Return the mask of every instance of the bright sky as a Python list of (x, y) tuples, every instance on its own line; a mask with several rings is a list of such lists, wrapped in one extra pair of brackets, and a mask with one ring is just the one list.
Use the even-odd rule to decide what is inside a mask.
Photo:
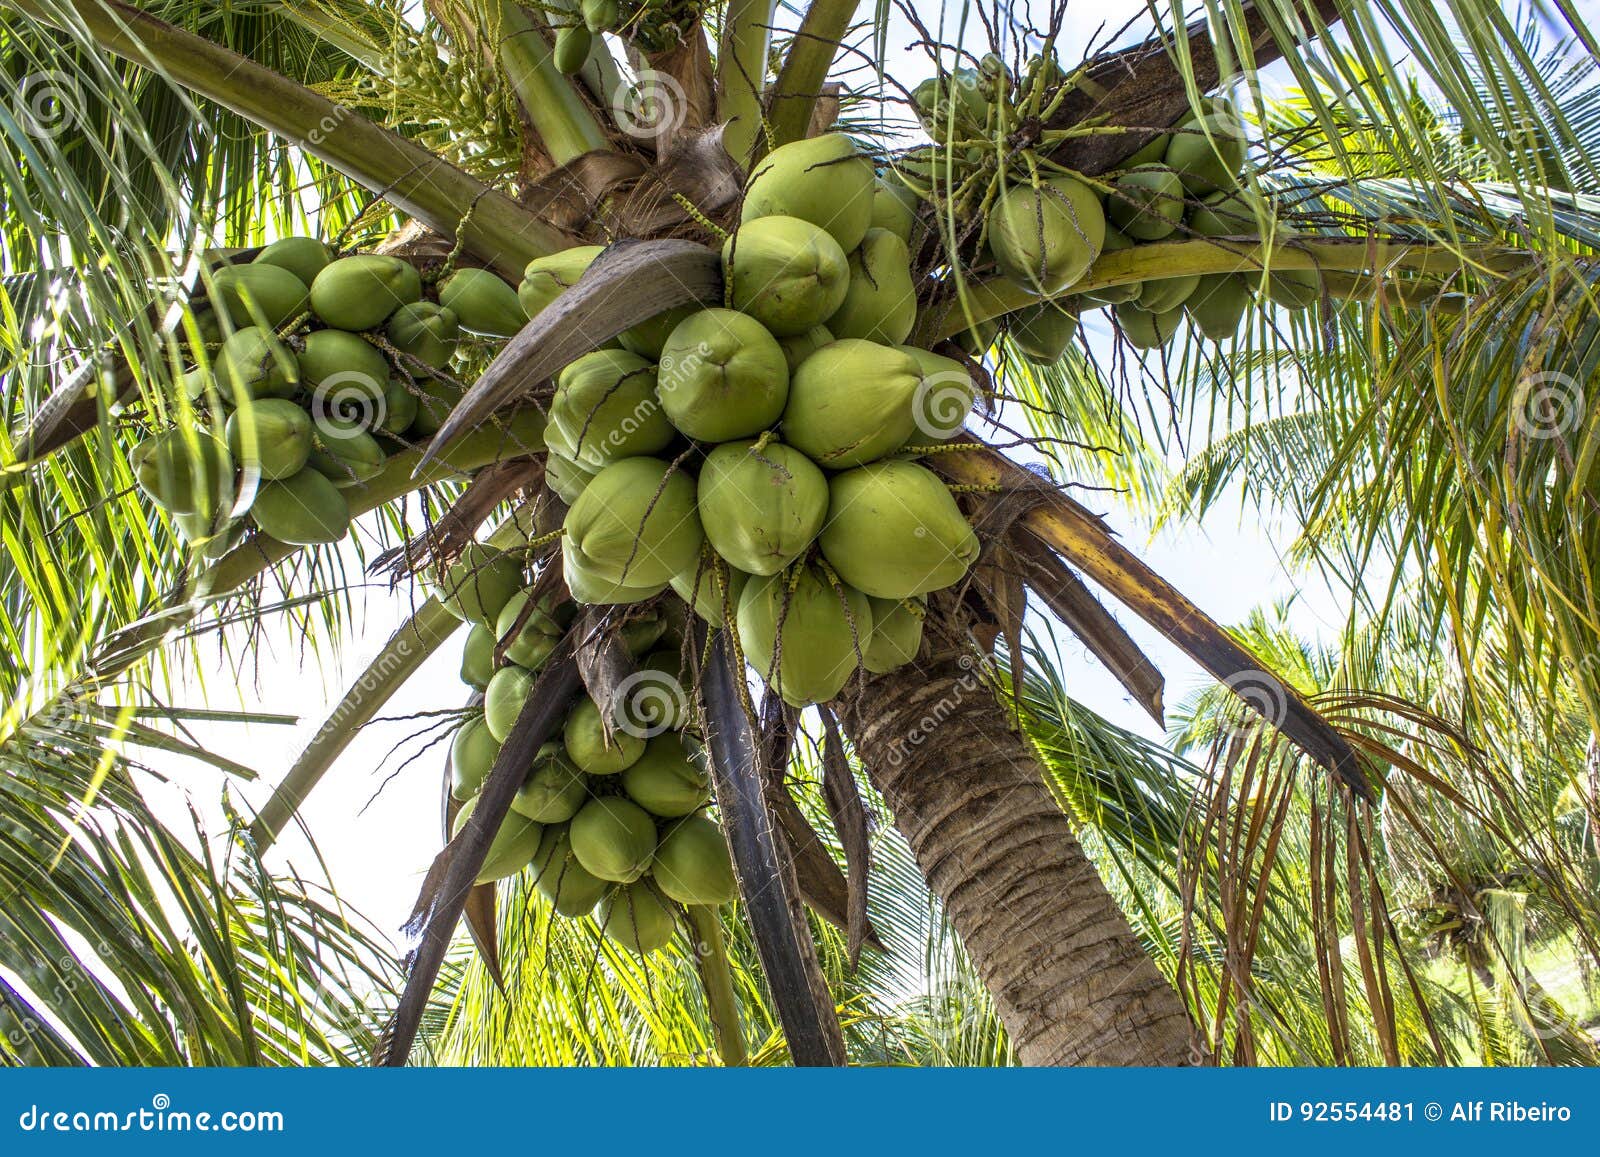
[[(440, 812), (443, 745), (403, 769), (389, 751), (419, 725), (383, 722), (365, 729), (301, 810), (343, 898), (393, 936), (410, 911), (424, 871), (441, 844)], [(357, 604), (356, 626), (337, 665), (320, 655), (303, 655), (275, 624), (265, 631), (256, 672), (239, 681), (232, 670), (209, 664), (203, 675), (210, 707), (239, 705), (250, 711), (294, 715), (297, 727), (210, 726), (194, 729), (212, 749), (260, 770), (262, 782), (235, 788), (253, 808), (261, 805), (342, 694), (405, 616), (412, 598), (375, 589)], [(1237, 623), (1253, 608), (1293, 594), (1300, 582), (1279, 561), (1288, 533), (1227, 504), (1201, 527), (1166, 532), (1150, 541), (1113, 495), (1092, 502), (1146, 561), (1221, 623)], [(1076, 698), (1118, 724), (1157, 738), (1160, 732), (1076, 640), (1063, 638), (1068, 689)], [(463, 629), (393, 699), (382, 715), (401, 716), (459, 707), (466, 696), (457, 674)], [(208, 768), (165, 767), (179, 786), (152, 790), (153, 803), (182, 830), (184, 797), (221, 829), (218, 774)], [(1168, 710), (1205, 681), (1198, 668), (1130, 615), (1117, 615), (1166, 676)], [(1337, 602), (1318, 583), (1298, 601), (1293, 622), (1303, 634), (1325, 637), (1336, 634), (1342, 617)], [(901, 51), (917, 34), (899, 17), (888, 36), (891, 68), (910, 87), (933, 70), (921, 53)], [(311, 879), (320, 873), (303, 837), (291, 830), (273, 853), (274, 868), (291, 861)], [(1094, 17), (1113, 29), (1145, 8), (1140, 0), (1097, 4)], [(1071, 63), (1088, 40), (1103, 44), (1106, 28), (1072, 20), (1079, 42), (1062, 46), (1062, 60)], [(1085, 329), (1103, 350), (1110, 326), (1095, 313)], [(204, 703), (197, 688), (186, 702)]]

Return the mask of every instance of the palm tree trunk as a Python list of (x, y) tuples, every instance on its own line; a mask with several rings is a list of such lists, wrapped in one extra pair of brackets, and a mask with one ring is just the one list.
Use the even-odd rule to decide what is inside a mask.
[(1192, 1025), (1176, 992), (1157, 969), (1085, 855), (1067, 818), (1045, 783), (1041, 767), (968, 657), (944, 654), (852, 687), (843, 696), (841, 716), (873, 783), (881, 793), (994, 999), (1022, 1062), (1031, 1065), (1179, 1065), (1191, 1060)]

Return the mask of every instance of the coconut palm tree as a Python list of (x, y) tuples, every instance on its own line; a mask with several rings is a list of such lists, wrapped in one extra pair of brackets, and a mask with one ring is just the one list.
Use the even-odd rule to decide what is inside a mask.
[[(1465, 725), (1399, 700), (1323, 705), (1147, 567), (1066, 488), (1080, 483), (1152, 491), (1151, 454), (1123, 444), (1144, 410), (1253, 429), (1297, 390), (1311, 400), (1338, 480), (1303, 493), (1308, 538), (1355, 570), (1382, 547), (1438, 585), (1427, 613), (1468, 654), (1491, 607), (1519, 692), (1536, 695), (1570, 679), (1593, 724), (1600, 721), (1586, 524), (1593, 225), (1591, 115), (1564, 66), (1594, 41), (1574, 22), (1554, 70), (1497, 4), (1472, 4), (1456, 27), (1420, 1), (1253, 0), (1051, 68), (1066, 6), (946, 12), (947, 29), (839, 0), (813, 0), (793, 28), (770, 3), (527, 6), (495, 0), (260, 5), (246, 12), (178, 1), (10, 0), (0, 30), (17, 97), (0, 116), (6, 142), (7, 684), (16, 747), (34, 720), (110, 716), (106, 745), (155, 741), (130, 729), (199, 630), (278, 614), (308, 636), (343, 627), (349, 551), (301, 550), (260, 533), (210, 559), (187, 549), (136, 489), (129, 451), (145, 430), (199, 426), (180, 376), (201, 332), (207, 268), (296, 229), (399, 256), (428, 275), (477, 266), (516, 284), (528, 262), (585, 243), (613, 246), (562, 300), (504, 344), (468, 343), (456, 370), (470, 385), (431, 440), (400, 451), (346, 494), (391, 574), (437, 569), (499, 515), (491, 540), (549, 554), (555, 522), (536, 410), (561, 366), (670, 307), (723, 300), (715, 244), (736, 225), (743, 174), (774, 148), (842, 128), (919, 192), (915, 344), (957, 354), (999, 405), (989, 426), (934, 457), (985, 544), (970, 582), (932, 601), (917, 662), (852, 684), (812, 719), (750, 701), (727, 630), (696, 650), (695, 686), (748, 923), (691, 910), (696, 952), (662, 966), (609, 956), (607, 991), (621, 995), (609, 1024), (641, 1048), (522, 1033), (525, 1059), (750, 1055), (749, 1036), (804, 1064), (919, 1050), (861, 1027), (888, 1018), (845, 977), (879, 930), (867, 902), (871, 847), (857, 772), (893, 819), (915, 864), (959, 944), (948, 970), (985, 990), (972, 1039), (1002, 1057), (987, 1001), (1023, 1063), (1169, 1064), (1263, 1055), (1250, 1022), (1273, 1002), (1246, 972), (1261, 914), (1317, 932), (1321, 993), (1346, 992), (1328, 961), (1342, 920), (1357, 932), (1360, 997), (1327, 995), (1332, 1060), (1347, 1059), (1356, 1002), (1385, 1061), (1417, 1055), (1397, 1009), (1438, 1045), (1427, 996), (1413, 979), (1396, 996), (1371, 823), (1377, 790), (1397, 766), (1442, 791), (1427, 753), (1479, 743), (1498, 717), (1479, 702)], [(470, 887), (525, 767), (578, 692), (617, 684), (605, 615), (584, 617), (541, 677), (462, 831), (436, 865), (418, 908), (419, 946), (377, 1052), (397, 1064), (418, 1038), (444, 1056), (482, 1056), (461, 1015), (486, 1006), (485, 978), (546, 985), (554, 1025), (597, 989), (570, 985), (583, 959), (516, 886), (499, 897)], [(1162, 679), (1095, 594), (1109, 596), (1184, 651), (1275, 731), (1220, 745), (1276, 793), (1212, 792), (1211, 824), (1134, 823), (1162, 761), (1122, 736), (1123, 757), (1073, 764), (1114, 768), (1120, 807), (1085, 818), (1088, 778), (1062, 788), (1061, 736), (1120, 742), (1103, 728), (1029, 727), (1027, 598), (1083, 643), (1159, 719)], [(1161, 139), (1233, 140), (1210, 97), (1227, 89), (1253, 121), (1246, 182), (1279, 208), (1214, 236), (1183, 235), (1107, 253), (1051, 300), (995, 274), (983, 222), (1006, 188), (1063, 173), (1127, 200), (1114, 178)], [(1262, 285), (1234, 337), (1132, 333), (1138, 312), (1120, 313), (1116, 344), (1024, 358), (1025, 310), (1080, 312), (1131, 287), (1232, 275)], [(241, 837), (252, 855), (268, 847), (358, 730), (458, 625), (438, 599), (427, 599), (356, 684)], [(915, 24), (947, 86), (964, 60), (1009, 92), (976, 128), (921, 105), (933, 143), (916, 138), (909, 94), (883, 69), (890, 17)], [(1247, 886), (1262, 845), (1234, 817), (1268, 799), (1298, 799), (1318, 888), (1311, 900)], [(1161, 841), (1193, 871), (1165, 874), (1189, 918), (1177, 934), (1160, 925)], [(270, 939), (284, 920), (310, 952), (322, 929), (275, 898), (258, 934)], [(81, 802), (128, 769), (78, 746)], [(481, 964), (446, 961), (462, 911), (481, 947)], [(781, 774), (813, 743), (819, 784), (810, 798)], [(271, 994), (265, 983), (230, 996), (235, 1025)], [(140, 858), (95, 864), (95, 880), (131, 878)], [(239, 883), (212, 873), (210, 892), (243, 904)], [(22, 869), (47, 845), (38, 833), (16, 847)], [(151, 815), (123, 804), (139, 831), (165, 833)]]

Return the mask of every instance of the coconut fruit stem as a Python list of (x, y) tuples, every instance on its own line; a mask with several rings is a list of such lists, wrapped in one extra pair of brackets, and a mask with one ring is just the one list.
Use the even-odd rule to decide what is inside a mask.
[(747, 1064), (748, 1058), (722, 925), (716, 907), (689, 904), (687, 911), (694, 938), (694, 949), (698, 972), (703, 986), (718, 1052), (725, 1067), (741, 1067)]

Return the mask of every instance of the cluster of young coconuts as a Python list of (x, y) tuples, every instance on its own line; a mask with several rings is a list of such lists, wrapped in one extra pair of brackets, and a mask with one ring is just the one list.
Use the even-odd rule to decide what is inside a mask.
[[(799, 706), (834, 698), (860, 664), (878, 673), (908, 662), (920, 644), (923, 598), (962, 579), (978, 555), (978, 540), (944, 481), (916, 459), (952, 436), (975, 400), (971, 375), (963, 364), (905, 344), (918, 311), (907, 241), (913, 225), (912, 203), (878, 178), (871, 161), (839, 134), (782, 145), (754, 168), (738, 225), (722, 247), (726, 307), (671, 309), (622, 334), (615, 346), (581, 356), (561, 371), (546, 423), (547, 481), (568, 504), (562, 554), (568, 588), (583, 603), (630, 604), (652, 598), (670, 586), (712, 624), (737, 623), (737, 638), (757, 670), (787, 702)], [(601, 250), (587, 246), (530, 262), (520, 293), (531, 317), (577, 279)]]
[[(1072, 342), (1083, 308), (1111, 306), (1121, 335), (1135, 348), (1147, 350), (1167, 345), (1187, 319), (1204, 338), (1221, 341), (1232, 337), (1257, 291), (1285, 310), (1305, 309), (1320, 296), (1320, 281), (1313, 271), (1284, 270), (1164, 277), (1073, 294), (1070, 289), (1102, 254), (1164, 240), (1272, 237), (1281, 243), (1295, 231), (1275, 222), (1270, 208), (1241, 183), (1248, 145), (1241, 120), (1230, 101), (1208, 100), (1202, 115), (1190, 117), (1145, 145), (1105, 181), (1094, 183), (1067, 175), (1049, 175), (1035, 183), (1021, 176), (1008, 181), (990, 206), (978, 265), (992, 261), (1005, 278), (1050, 300), (975, 327), (976, 346), (987, 347), (1003, 326), (1023, 356), (1036, 364), (1055, 364)], [(982, 140), (995, 131), (997, 103), (1006, 101), (1013, 86), (1000, 59), (988, 56), (977, 66), (925, 81), (911, 96), (920, 120), (935, 140)], [(913, 154), (900, 168), (906, 183), (927, 194), (929, 159)], [(1059, 66), (1037, 59), (1029, 65), (1027, 87), (1041, 69), (1059, 74)]]
[[(579, 918), (593, 912), (603, 934), (631, 951), (649, 954), (672, 939), (680, 904), (716, 906), (731, 901), (737, 893), (730, 858), (720, 827), (703, 813), (711, 800), (709, 781), (679, 678), (682, 617), (643, 608), (621, 629), (621, 638), (643, 670), (661, 673), (653, 689), (673, 692), (633, 697), (626, 726), (604, 719), (600, 707), (586, 696), (569, 712), (558, 738), (539, 749), (486, 856), (477, 881), (484, 884), (530, 870), (533, 883), (561, 917)], [(447, 608), (471, 625), (463, 653), (461, 679), (482, 694), (482, 704), (455, 733), (451, 749), (451, 794), (457, 805), (452, 832), (459, 831), (475, 808), (480, 790), (544, 666), (578, 610), (574, 602), (541, 596), (525, 585), (521, 555), (474, 544), (443, 576), (441, 596)]]
[[(378, 474), (390, 454), (436, 431), (462, 392), (446, 369), (464, 332), (492, 339), (513, 335), (527, 320), (515, 291), (489, 270), (462, 268), (428, 285), (412, 264), (391, 256), (364, 253), (336, 258), (320, 240), (292, 236), (268, 245), (249, 263), (223, 265), (207, 274), (209, 305), (197, 316), (203, 344), (212, 352), (187, 372), (183, 383), (199, 420), (190, 426), (174, 425), (145, 437), (131, 452), (135, 476), (145, 492), (172, 514), (184, 538), (210, 558), (235, 545), (248, 522), (279, 541), (299, 545), (337, 542), (347, 533), (351, 515), (345, 492)], [(534, 414), (508, 429), (507, 437), (537, 448), (543, 421)]]

